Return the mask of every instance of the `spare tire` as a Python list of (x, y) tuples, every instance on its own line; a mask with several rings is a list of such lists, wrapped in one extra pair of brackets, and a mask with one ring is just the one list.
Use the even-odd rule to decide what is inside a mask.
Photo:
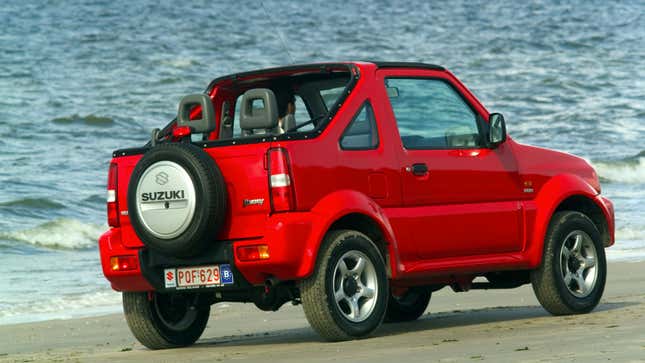
[(200, 148), (187, 143), (169, 143), (158, 145), (147, 151), (134, 168), (128, 187), (128, 207), (130, 220), (134, 230), (143, 243), (152, 250), (168, 256), (183, 257), (191, 257), (202, 251), (211, 242), (224, 223), (227, 206), (227, 197), (226, 186), (220, 170), (214, 160)]

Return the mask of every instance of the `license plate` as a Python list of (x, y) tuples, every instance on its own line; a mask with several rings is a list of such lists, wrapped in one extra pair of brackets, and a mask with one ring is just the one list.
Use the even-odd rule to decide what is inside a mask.
[(229, 264), (223, 264), (221, 265), (202, 266), (194, 267), (172, 268), (164, 269), (164, 279), (166, 288), (175, 288), (180, 289), (206, 287), (215, 287), (233, 284), (233, 274)]

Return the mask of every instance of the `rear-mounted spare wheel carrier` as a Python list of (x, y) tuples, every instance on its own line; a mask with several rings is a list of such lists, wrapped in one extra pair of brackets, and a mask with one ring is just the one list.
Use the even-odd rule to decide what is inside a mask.
[(201, 149), (191, 144), (179, 143), (158, 144), (145, 153), (134, 169), (128, 187), (128, 207), (131, 223), (137, 235), (147, 247), (164, 255), (183, 257), (189, 257), (198, 254), (212, 241), (223, 224), (225, 218), (227, 193), (225, 183), (220, 170), (213, 159)]

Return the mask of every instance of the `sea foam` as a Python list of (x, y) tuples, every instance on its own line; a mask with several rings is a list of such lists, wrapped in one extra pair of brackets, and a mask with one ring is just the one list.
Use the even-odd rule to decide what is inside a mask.
[(605, 162), (603, 161), (593, 162), (593, 164), (601, 178), (606, 181), (611, 182), (615, 182), (631, 184), (645, 184), (645, 156), (641, 156), (634, 158), (630, 158), (614, 162)]
[(57, 219), (52, 221), (44, 223), (32, 228), (23, 230), (7, 232), (0, 232), (0, 239), (9, 240), (38, 246), (56, 249), (84, 249), (96, 246), (98, 237), (107, 229), (107, 225), (101, 225), (85, 223), (72, 219)]
[(645, 242), (645, 226), (622, 226), (618, 228), (617, 227), (615, 233), (615, 237), (617, 241), (641, 241)]
[(109, 290), (90, 292), (90, 293), (59, 296), (55, 296), (49, 299), (35, 301), (31, 300), (15, 304), (8, 304), (0, 302), (0, 325), (22, 323), (56, 319), (66, 319), (102, 315), (119, 312), (121, 309), (121, 294), (117, 292)]

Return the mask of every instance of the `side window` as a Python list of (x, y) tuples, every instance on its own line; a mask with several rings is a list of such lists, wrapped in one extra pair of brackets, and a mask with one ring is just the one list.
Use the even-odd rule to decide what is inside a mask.
[(369, 102), (365, 102), (359, 111), (354, 117), (344, 132), (341, 138), (340, 143), (342, 149), (351, 150), (360, 150), (375, 149), (379, 143), (378, 133), (373, 110)]
[(320, 95), (324, 103), (327, 110), (331, 109), (331, 108), (340, 97), (345, 88), (344, 85), (343, 87), (339, 87), (328, 89), (324, 89), (320, 90)]
[(237, 138), (241, 137), (242, 134), (240, 126), (240, 120), (242, 95), (241, 95), (237, 97), (234, 110), (235, 110), (233, 124), (233, 138)]
[(441, 80), (433, 79), (387, 78), (386, 84), (404, 148), (409, 149), (441, 149), (474, 148), (480, 146), (480, 138), (475, 113), (457, 92), (447, 83)]
[[(297, 126), (311, 119), (310, 115), (304, 102), (299, 95), (295, 95), (295, 112), (294, 116)], [(298, 131), (308, 131), (313, 130), (314, 126), (313, 123), (305, 126), (298, 128)]]

